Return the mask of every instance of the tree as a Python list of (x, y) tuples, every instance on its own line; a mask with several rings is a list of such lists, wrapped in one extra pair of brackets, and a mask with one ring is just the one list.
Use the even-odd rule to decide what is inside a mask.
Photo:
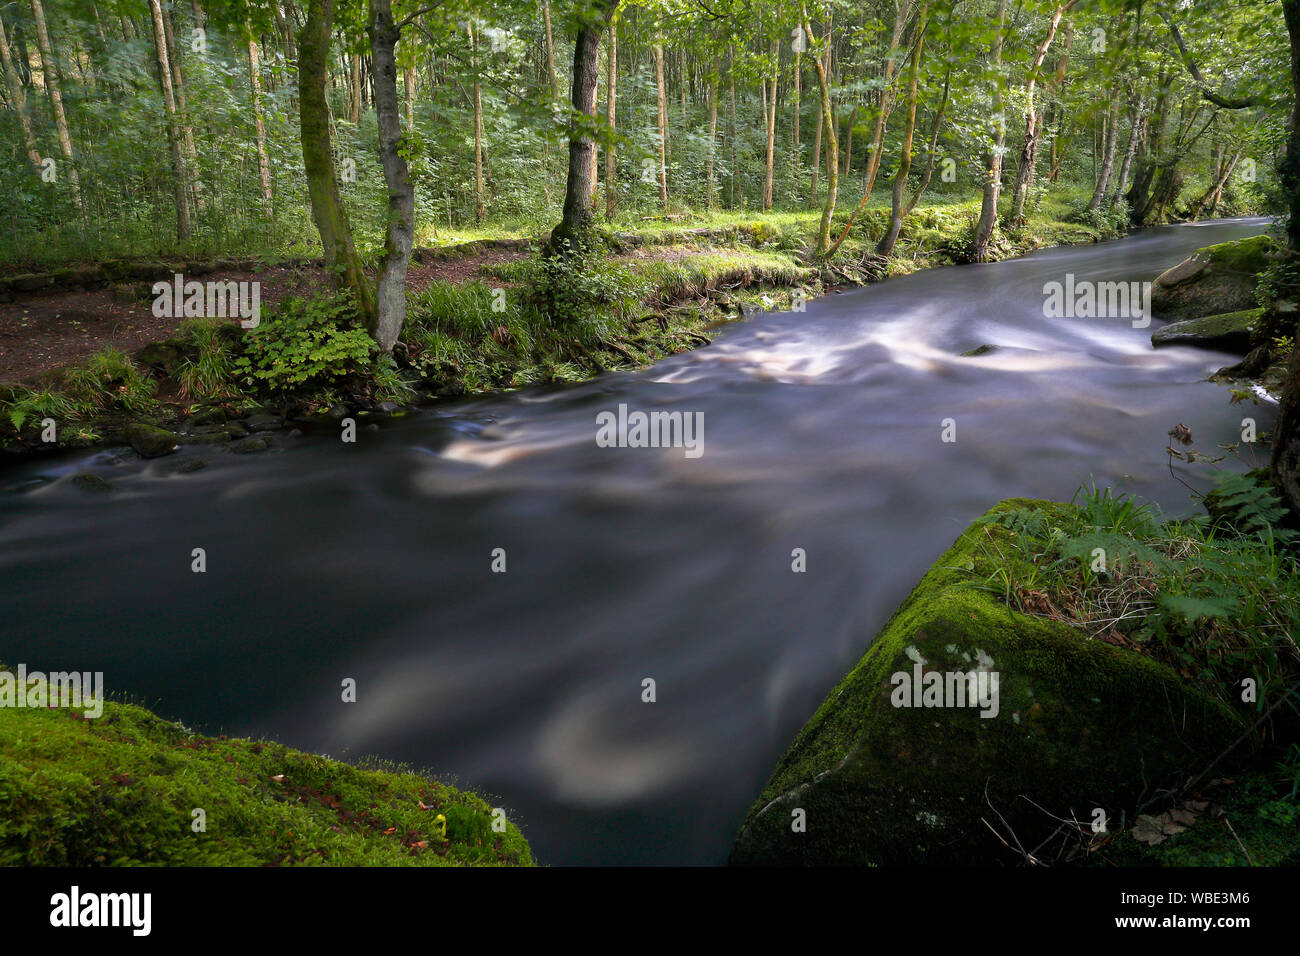
[(605, 24), (619, 0), (587, 0), (574, 13), (577, 28), (574, 50), (571, 95), (571, 114), (569, 128), (569, 161), (562, 220), (552, 231), (545, 250), (550, 257), (569, 258), (583, 246), (593, 217), (592, 200), (594, 185), (592, 156), (595, 149), (594, 130), (599, 43)]
[(1002, 114), (1004, 101), (1003, 90), (1005, 82), (1001, 71), (1005, 21), (1006, 0), (998, 0), (996, 22), (990, 55), (993, 84), (992, 104), (993, 132), (989, 149), (985, 156), (985, 176), (982, 188), (981, 209), (971, 250), (971, 259), (976, 262), (989, 261), (990, 245), (997, 222), (997, 205), (1000, 192), (1005, 136), (1005, 120)]
[[(1287, 380), (1283, 390), (1275, 433), (1270, 465), (1274, 483), (1294, 515), (1300, 515), (1300, 346), (1291, 350)], [(1294, 92), (1285, 156), (1279, 170), (1282, 187), (1289, 211), (1287, 230), (1288, 249), (1293, 261), (1300, 256), (1300, 0), (1282, 0), (1282, 7), (1290, 41), (1290, 68), (1292, 88)]]
[(394, 21), (391, 0), (370, 0), (369, 30), (374, 70), (374, 99), (378, 124), (381, 159), (388, 195), (387, 221), (385, 247), (380, 266), (377, 287), (374, 338), (382, 351), (391, 352), (401, 332), (406, 316), (406, 279), (414, 241), (414, 208), (415, 194), (406, 157), (402, 154), (401, 108), (397, 91), (397, 68), (395, 50), (402, 26)]
[(299, 64), (298, 87), (301, 144), (313, 219), (321, 239), (326, 267), (333, 276), (336, 287), (352, 294), (366, 327), (374, 333), (377, 320), (375, 294), (356, 250), (349, 220), (341, 198), (334, 162), (327, 93), (328, 70), (335, 1), (331, 0), (306, 0), (306, 18), (298, 38)]

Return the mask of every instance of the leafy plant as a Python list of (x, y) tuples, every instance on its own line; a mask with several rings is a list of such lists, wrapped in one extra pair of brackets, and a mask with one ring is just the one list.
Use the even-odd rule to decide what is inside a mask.
[(157, 384), (118, 349), (107, 347), (83, 362), (67, 369), (63, 374), (64, 384), (73, 401), (85, 408), (118, 408), (131, 412), (137, 412), (157, 405), (154, 396)]
[(308, 386), (327, 386), (336, 384), (348, 376), (367, 371), (371, 365), (371, 357), (376, 348), (374, 341), (364, 330), (355, 326), (356, 313), (354, 304), (346, 296), (330, 295), (307, 300), (292, 298), (283, 300), (270, 318), (244, 336), (244, 354), (233, 360), (236, 372), (247, 386), (261, 385), (273, 391), (288, 392)]

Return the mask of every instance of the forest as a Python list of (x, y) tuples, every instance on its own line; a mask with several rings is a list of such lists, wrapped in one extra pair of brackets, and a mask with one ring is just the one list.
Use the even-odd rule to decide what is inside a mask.
[(1124, 868), (1295, 865), (1300, 849), (1300, 0), (0, 0), (0, 221), (0, 794), (0, 862), (10, 866), (798, 865)]

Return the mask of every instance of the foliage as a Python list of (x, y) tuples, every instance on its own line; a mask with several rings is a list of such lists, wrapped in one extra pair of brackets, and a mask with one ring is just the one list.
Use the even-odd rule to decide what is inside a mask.
[(1062, 620), (1084, 629), (1091, 636), (1139, 650), (1168, 662), (1212, 693), (1229, 696), (1245, 674), (1259, 679), (1259, 700), (1270, 699), (1300, 678), (1300, 651), (1294, 639), (1300, 632), (1300, 564), (1288, 546), (1295, 534), (1277, 525), (1284, 517), (1275, 494), (1251, 476), (1221, 475), (1214, 493), (1206, 498), (1211, 514), (1180, 521), (1164, 521), (1150, 506), (1094, 486), (1079, 491), (1071, 508), (1055, 513), (1036, 508), (1011, 509), (984, 519), (1014, 531), (1015, 551), (998, 554), (998, 571), (980, 587), (995, 587), (1016, 610)]
[(287, 298), (256, 328), (245, 333), (243, 353), (233, 363), (238, 375), (246, 386), (261, 385), (275, 392), (290, 392), (310, 386), (331, 386), (346, 378), (369, 370), (375, 343), (365, 331), (355, 326), (356, 313), (354, 304), (345, 296), (329, 295), (310, 299)]
[(117, 408), (130, 412), (138, 412), (154, 406), (155, 382), (118, 349), (109, 347), (101, 350), (83, 362), (65, 369), (63, 373), (64, 386), (72, 401), (82, 408), (105, 409)]

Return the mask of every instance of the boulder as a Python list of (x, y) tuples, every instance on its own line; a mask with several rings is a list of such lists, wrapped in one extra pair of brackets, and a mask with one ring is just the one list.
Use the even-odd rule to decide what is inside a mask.
[(1154, 347), (1168, 345), (1187, 345), (1244, 355), (1250, 351), (1253, 334), (1263, 309), (1254, 308), (1233, 312), (1174, 322), (1155, 331), (1150, 338)]
[(165, 429), (144, 423), (133, 423), (125, 428), (123, 433), (126, 440), (137, 453), (145, 458), (154, 458), (168, 455), (179, 447), (179, 437), (174, 433)]
[(262, 452), (271, 447), (271, 442), (267, 437), (261, 436), (255, 436), (246, 438), (237, 442), (231, 446), (231, 450), (235, 453), (240, 454), (246, 454)]
[(1277, 242), (1268, 234), (1204, 247), (1187, 259), (1158, 276), (1151, 286), (1151, 310), (1156, 317), (1179, 319), (1197, 318), (1251, 308), (1256, 304), (1255, 291), (1257, 277), (1269, 264), (1269, 256), (1277, 250)]
[[(975, 525), (941, 557), (797, 736), (744, 821), (730, 858), (734, 865), (965, 865), (1014, 860), (987, 822), (1010, 844), (1033, 849), (1055, 832), (1061, 818), (1089, 822), (1100, 807), (1110, 820), (1132, 819), (1139, 800), (1161, 787), (1181, 784), (1202, 770), (1240, 734), (1245, 723), (1225, 706), (1195, 689), (1169, 667), (1129, 650), (1094, 640), (1064, 623), (1012, 612), (994, 592), (979, 587), (993, 574), (1000, 537), (1013, 533), (992, 525)], [(907, 706), (900, 693), (931, 671), (943, 675), (946, 706)], [(972, 706), (955, 706), (962, 683), (946, 679), (948, 673), (975, 673), (988, 694)], [(1068, 507), (1014, 500), (998, 507)]]
[(166, 375), (173, 375), (185, 359), (185, 349), (184, 344), (176, 340), (148, 343), (136, 352), (136, 357), (141, 363)]
[(72, 485), (83, 491), (99, 493), (115, 491), (115, 486), (110, 482), (100, 476), (90, 473), (81, 473), (73, 476), (69, 480)]

